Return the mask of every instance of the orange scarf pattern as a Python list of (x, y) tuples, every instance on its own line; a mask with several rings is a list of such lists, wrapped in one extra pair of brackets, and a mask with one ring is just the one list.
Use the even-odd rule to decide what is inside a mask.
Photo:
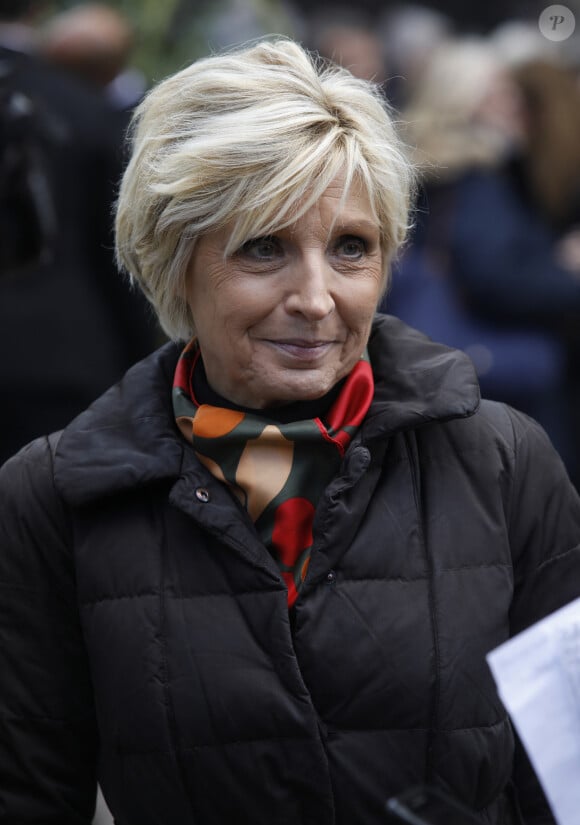
[(324, 420), (316, 418), (282, 424), (264, 415), (197, 403), (193, 390), (193, 373), (201, 353), (194, 338), (184, 349), (177, 364), (173, 388), (173, 406), (177, 424), (182, 434), (193, 447), (198, 458), (214, 476), (228, 486), (246, 509), (264, 544), (276, 559), (283, 579), (287, 585), (289, 608), (294, 604), (307, 572), (313, 542), (312, 527), (316, 505), (325, 488), (338, 470), (347, 447), (367, 412), (375, 392), (372, 371), (366, 351), (350, 373)]

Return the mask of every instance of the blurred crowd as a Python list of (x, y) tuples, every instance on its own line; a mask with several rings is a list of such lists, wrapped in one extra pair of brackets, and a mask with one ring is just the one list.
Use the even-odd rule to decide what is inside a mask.
[[(231, 0), (230, 4), (197, 5), (209, 48), (218, 48), (274, 31), (291, 34), (319, 53), (376, 82), (394, 110), (419, 174), (409, 242), (394, 268), (392, 283), (381, 307), (437, 339), (466, 351), (475, 363), (484, 395), (507, 402), (540, 420), (557, 447), (575, 484), (580, 488), (580, 50), (576, 35), (560, 44), (543, 37), (535, 20), (511, 20), (484, 34), (458, 32), (451, 17), (420, 5), (402, 4), (365, 18), (348, 8), (308, 14), (287, 0), (267, 6), (247, 0)], [(111, 220), (116, 188), (126, 157), (126, 134), (131, 112), (146, 90), (148, 81), (133, 63), (136, 33), (129, 20), (107, 4), (79, 3), (47, 18), (41, 2), (4, 0), (0, 9), (0, 91), (2, 140), (12, 135), (35, 169), (34, 179), (11, 187), (25, 161), (4, 151), (0, 169), (0, 208), (26, 216), (26, 238), (16, 223), (4, 235), (0, 259), (0, 403), (3, 437), (0, 443), (0, 462), (34, 436), (61, 427), (162, 339), (143, 299), (117, 274), (112, 251)], [(24, 129), (35, 139), (21, 140)]]
[(157, 346), (159, 336), (144, 299), (118, 276), (113, 255), (112, 210), (125, 157), (125, 134), (130, 112), (143, 89), (125, 95), (117, 91), (130, 55), (131, 31), (126, 21), (107, 7), (92, 5), (80, 6), (49, 21), (45, 28), (38, 23), (43, 4), (32, 0), (4, 0), (0, 6), (0, 226), (0, 418), (1, 422), (0, 463), (35, 436), (62, 428), (137, 361)]

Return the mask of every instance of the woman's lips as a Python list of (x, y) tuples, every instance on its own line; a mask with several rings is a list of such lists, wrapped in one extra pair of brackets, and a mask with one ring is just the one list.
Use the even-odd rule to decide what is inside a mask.
[(300, 361), (310, 362), (318, 360), (324, 357), (328, 352), (335, 342), (333, 341), (312, 341), (297, 339), (289, 339), (287, 340), (268, 340), (268, 343), (282, 352)]

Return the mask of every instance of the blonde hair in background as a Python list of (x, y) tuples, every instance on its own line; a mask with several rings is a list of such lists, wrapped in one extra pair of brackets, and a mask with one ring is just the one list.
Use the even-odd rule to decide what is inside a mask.
[(248, 239), (277, 231), (303, 215), (339, 174), (345, 174), (345, 193), (355, 179), (365, 185), (379, 223), (386, 275), (391, 261), (407, 235), (414, 173), (378, 87), (334, 65), (315, 59), (292, 40), (277, 38), (199, 60), (153, 87), (136, 111), (132, 128), (133, 152), (121, 185), (116, 216), (117, 261), (140, 286), (154, 307), (164, 331), (174, 340), (187, 340), (195, 333), (185, 295), (185, 280), (197, 238), (232, 221), (233, 228), (226, 254), (231, 254)]
[(482, 106), (500, 77), (505, 76), (505, 82), (509, 83), (509, 76), (503, 60), (488, 42), (476, 37), (449, 39), (432, 53), (416, 83), (412, 97), (403, 113), (405, 124), (405, 138), (413, 148), (413, 159), (426, 177), (446, 177), (459, 173), (471, 166), (491, 166), (503, 159), (507, 135), (483, 120), (479, 115)]

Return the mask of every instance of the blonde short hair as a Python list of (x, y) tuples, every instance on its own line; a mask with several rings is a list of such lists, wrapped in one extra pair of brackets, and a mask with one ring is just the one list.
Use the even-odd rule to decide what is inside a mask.
[(278, 38), (198, 60), (154, 87), (137, 109), (132, 128), (133, 152), (121, 185), (116, 216), (117, 261), (140, 286), (155, 309), (163, 329), (173, 340), (188, 340), (195, 332), (185, 296), (185, 280), (197, 238), (232, 221), (233, 229), (226, 255), (251, 238), (274, 232), (298, 219), (322, 194), (337, 174), (345, 174), (345, 194), (355, 177), (366, 187), (380, 227), (386, 277), (390, 261), (406, 237), (413, 172), (381, 94), (374, 84), (353, 77), (348, 71), (312, 57), (294, 41)]

